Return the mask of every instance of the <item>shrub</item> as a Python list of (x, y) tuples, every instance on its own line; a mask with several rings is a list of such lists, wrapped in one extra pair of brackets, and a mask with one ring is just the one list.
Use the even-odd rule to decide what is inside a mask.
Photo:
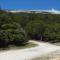
[(22, 45), (26, 43), (27, 42), (29, 41), (26, 39), (27, 35), (23, 29), (22, 29), (20, 25), (16, 23), (11, 23), (13, 24), (9, 23), (11, 24), (5, 24), (1, 25), (0, 36), (0, 46), (3, 46), (11, 44), (18, 45)]
[(7, 47), (9, 45), (9, 41), (8, 37), (7, 32), (6, 32), (2, 30), (0, 32), (0, 47)]

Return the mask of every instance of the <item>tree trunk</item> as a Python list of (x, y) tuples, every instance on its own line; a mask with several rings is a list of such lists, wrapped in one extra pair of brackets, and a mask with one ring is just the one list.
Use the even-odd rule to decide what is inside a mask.
[(42, 37), (41, 35), (41, 42), (43, 38)]

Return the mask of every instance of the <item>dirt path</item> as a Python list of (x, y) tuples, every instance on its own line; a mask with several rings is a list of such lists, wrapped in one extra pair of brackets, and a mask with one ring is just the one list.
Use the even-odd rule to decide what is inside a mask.
[(1, 52), (0, 53), (0, 60), (30, 60), (37, 57), (42, 56), (40, 55), (48, 53), (58, 50), (60, 50), (60, 47), (58, 46), (53, 45), (48, 43), (39, 42), (33, 41), (29, 41), (37, 44), (38, 44), (38, 46), (30, 48), (17, 50), (12, 50)]

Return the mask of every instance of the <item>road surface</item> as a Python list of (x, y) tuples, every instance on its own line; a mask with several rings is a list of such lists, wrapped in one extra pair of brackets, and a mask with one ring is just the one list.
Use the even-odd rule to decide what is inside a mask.
[(60, 50), (60, 47), (58, 46), (57, 46), (47, 43), (42, 42), (30, 41), (31, 42), (38, 44), (38, 46), (30, 48), (23, 49), (11, 50), (6, 51), (2, 52), (4, 51), (0, 52), (0, 60), (30, 60), (34, 58), (38, 57), (44, 54), (53, 52), (59, 50)]

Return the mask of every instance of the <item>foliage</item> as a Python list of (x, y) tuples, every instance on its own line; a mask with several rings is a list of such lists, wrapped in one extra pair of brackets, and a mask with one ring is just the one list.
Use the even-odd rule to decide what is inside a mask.
[[(4, 24), (1, 26), (1, 29), (3, 31), (3, 35), (5, 31), (6, 34), (4, 36), (1, 36), (4, 37), (4, 39), (9, 40), (12, 43), (13, 42), (13, 45), (15, 43), (20, 45), (28, 41), (26, 40), (26, 34), (24, 30), (21, 27), (19, 24), (16, 23), (13, 23), (13, 24)], [(24, 41), (26, 41), (24, 42)], [(17, 41), (16, 40), (17, 40)], [(16, 41), (16, 42), (15, 42)]]
[(26, 29), (26, 30), (30, 35), (33, 39), (41, 39), (41, 37), (42, 37), (45, 30), (45, 26), (43, 21), (39, 21), (35, 20), (36, 21), (31, 21), (27, 24)]
[(12, 19), (10, 16), (4, 16), (2, 17), (3, 21), (1, 20), (0, 33), (0, 47), (9, 46), (10, 44), (17, 45), (22, 45), (27, 43), (28, 42), (27, 37), (27, 33), (26, 35), (25, 29), (24, 31), (20, 24), (16, 22), (13, 20)]
[(30, 13), (24, 12), (16, 13), (12, 13), (4, 11), (0, 11), (0, 41), (3, 40), (1, 41), (5, 40), (4, 41), (8, 43), (6, 44), (10, 43), (8, 44), (21, 45), (27, 43), (27, 42), (29, 39), (33, 39), (45, 41), (54, 42), (60, 42), (60, 15), (54, 14), (52, 14), (48, 13), (49, 14), (37, 13), (34, 12)]

